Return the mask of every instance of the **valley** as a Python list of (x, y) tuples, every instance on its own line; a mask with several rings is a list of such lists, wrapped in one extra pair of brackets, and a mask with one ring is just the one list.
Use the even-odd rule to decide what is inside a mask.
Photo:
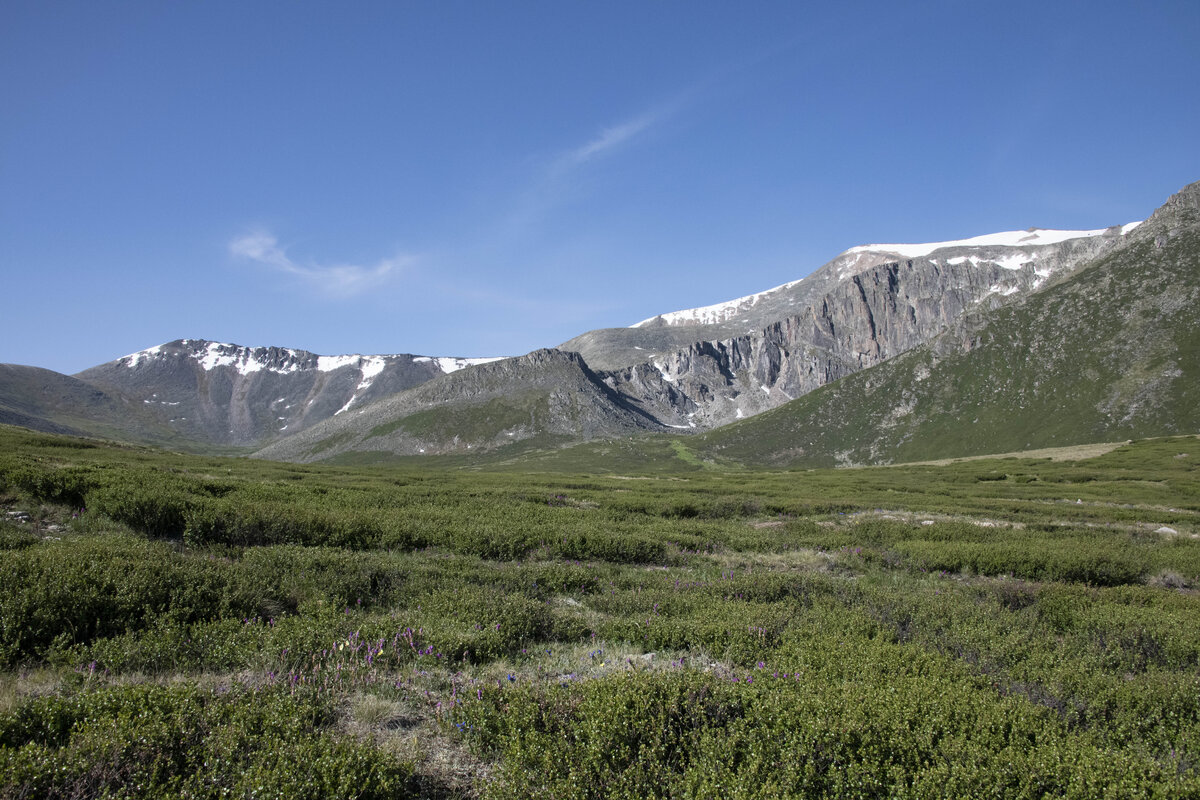
[(0, 604), (0, 795), (56, 797), (102, 794), (135, 787), (140, 797), (211, 796), (213, 791), (316, 797), (860, 796), (1112, 796), (1188, 796), (1199, 791), (1200, 665), (1200, 437), (1141, 440), (1063, 459), (1018, 456), (953, 463), (832, 470), (743, 470), (675, 458), (624, 473), (324, 466), (178, 454), (0, 427), (0, 573), (7, 588)]

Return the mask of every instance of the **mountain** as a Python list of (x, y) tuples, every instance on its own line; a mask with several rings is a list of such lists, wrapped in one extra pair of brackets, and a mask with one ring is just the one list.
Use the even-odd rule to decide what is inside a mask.
[(971, 312), (940, 336), (892, 360), (850, 376), (750, 420), (696, 437), (688, 446), (705, 457), (779, 466), (830, 466), (903, 461), (1200, 432), (1200, 183), (1193, 183), (1175, 195), (1127, 238), (1068, 278), (1008, 306), (988, 312)]
[(141, 441), (170, 441), (175, 435), (131, 400), (118, 392), (109, 392), (78, 379), (49, 370), (22, 365), (0, 364), (0, 423), (27, 427), (53, 433), (96, 436)]
[(1101, 252), (1139, 223), (1102, 229), (1077, 231), (1035, 229), (989, 234), (968, 239), (920, 244), (875, 244), (852, 247), (806, 277), (763, 292), (705, 307), (664, 313), (627, 327), (592, 330), (559, 345), (559, 349), (579, 352), (595, 369), (616, 370), (666, 356), (699, 341), (718, 341), (746, 335), (819, 306), (826, 297), (847, 287), (855, 278), (892, 264), (906, 264), (912, 271), (926, 274), (925, 286), (937, 290), (943, 272), (959, 272), (944, 284), (966, 302), (987, 302), (991, 307), (1017, 292), (1033, 290), (1050, 278)]
[(86, 370), (73, 376), (89, 385), (139, 401), (181, 437), (209, 444), (240, 446), (259, 444), (343, 413), (352, 408), (395, 393), (485, 359), (438, 358), (408, 355), (354, 355), (322, 356), (307, 351), (275, 347), (250, 347), (193, 339), (182, 339), (144, 350)]
[(350, 452), (405, 455), (458, 453), (492, 449), (520, 442), (547, 445), (665, 430), (664, 426), (631, 404), (589, 368), (578, 354), (545, 348), (518, 358), (505, 359), (454, 372), (312, 427), (305, 432), (282, 439), (255, 454), (261, 458), (307, 462)]
[(496, 359), (416, 356), (407, 354), (322, 356), (302, 350), (273, 347), (248, 347), (196, 339), (183, 339), (156, 346), (68, 376), (44, 369), (19, 365), (0, 365), (0, 422), (51, 432), (91, 435), (189, 450), (226, 450), (257, 446), (362, 405), (457, 370)]

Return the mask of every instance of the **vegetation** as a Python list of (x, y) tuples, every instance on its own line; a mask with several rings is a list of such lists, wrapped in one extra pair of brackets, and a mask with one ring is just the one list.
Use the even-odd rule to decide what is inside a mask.
[(1043, 797), (1200, 797), (1200, 438), (1142, 440), (1087, 460), (987, 459), (940, 466), (777, 472), (718, 469), (682, 446), (659, 446), (655, 460), (637, 461), (637, 443), (608, 443), (595, 462), (626, 473), (543, 472), (431, 469), (426, 461), (386, 466), (309, 466), (174, 454), (0, 427), (0, 797)]

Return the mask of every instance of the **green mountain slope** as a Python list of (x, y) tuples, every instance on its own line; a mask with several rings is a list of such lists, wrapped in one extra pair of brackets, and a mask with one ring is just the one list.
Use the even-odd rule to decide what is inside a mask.
[(169, 446), (176, 446), (184, 443), (179, 436), (142, 408), (140, 404), (115, 391), (102, 389), (84, 381), (49, 370), (24, 365), (0, 364), (0, 423), (15, 425), (45, 432), (93, 436)]
[(1069, 278), (1018, 303), (982, 316), (971, 316), (931, 343), (751, 419), (695, 437), (687, 445), (702, 457), (753, 464), (820, 466), (907, 461), (1200, 431), (1200, 182), (1175, 195), (1122, 245)]
[(336, 416), (302, 432), (269, 445), (257, 454), (262, 458), (297, 461), (340, 459), (359, 461), (382, 460), (421, 455), (474, 455), (492, 450), (523, 451), (531, 447), (560, 445), (572, 441), (612, 438), (650, 430), (661, 431), (666, 428), (625, 401), (588, 368), (579, 355), (545, 348), (523, 356), (466, 368), (379, 401)]

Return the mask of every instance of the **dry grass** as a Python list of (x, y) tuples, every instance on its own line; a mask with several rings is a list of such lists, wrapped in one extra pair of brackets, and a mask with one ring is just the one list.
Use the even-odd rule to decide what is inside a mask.
[(989, 454), (887, 465), (900, 467), (909, 466), (943, 466), (962, 462), (989, 459), (1018, 458), (1029, 459), (1048, 459), (1052, 461), (1079, 461), (1102, 456), (1120, 447), (1128, 445), (1130, 441), (1078, 445), (994, 454)]
[(1181, 574), (1173, 570), (1164, 569), (1147, 580), (1148, 585), (1159, 588), (1176, 589), (1181, 590), (1191, 588), (1191, 583)]
[(961, 514), (951, 514), (879, 509), (854, 512), (846, 518), (852, 523), (867, 517), (888, 520), (900, 521), (911, 524), (931, 524), (937, 522), (963, 522), (981, 527), (998, 527), (1018, 530), (1026, 528), (1024, 523), (1011, 521), (977, 517)]
[(352, 736), (371, 740), (379, 747), (401, 761), (411, 764), (414, 770), (414, 780), (422, 797), (437, 798), (476, 798), (493, 774), (493, 766), (475, 755), (449, 732), (439, 720), (435, 709), (412, 698), (400, 698), (360, 692), (352, 695), (342, 704), (339, 724), (343, 731)]
[(832, 554), (812, 549), (804, 548), (780, 552), (721, 552), (710, 557), (722, 568), (730, 570), (753, 569), (781, 572), (827, 572), (835, 560)]
[(64, 680), (60, 671), (46, 668), (23, 670), (18, 673), (0, 673), (0, 714), (9, 713), (29, 697), (43, 696), (58, 693), (64, 685)]

